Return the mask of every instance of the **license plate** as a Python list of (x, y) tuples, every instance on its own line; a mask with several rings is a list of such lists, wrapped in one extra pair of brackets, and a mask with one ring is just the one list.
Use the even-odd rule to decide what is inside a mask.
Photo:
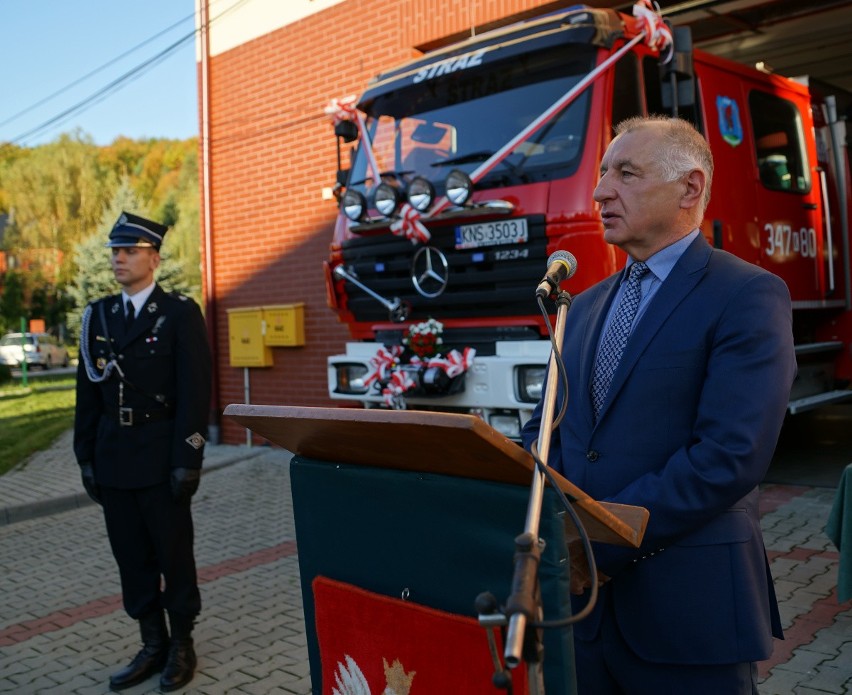
[(519, 218), (518, 219), (494, 221), (468, 225), (462, 225), (456, 228), (455, 249), (464, 249), (509, 244), (524, 243), (528, 241), (527, 219)]

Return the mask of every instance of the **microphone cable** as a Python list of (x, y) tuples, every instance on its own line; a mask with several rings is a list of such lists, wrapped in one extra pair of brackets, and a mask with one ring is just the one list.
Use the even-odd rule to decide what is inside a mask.
[[(563, 628), (581, 621), (591, 613), (597, 603), (599, 591), (597, 577), (597, 568), (589, 536), (573, 505), (577, 498), (570, 500), (558, 484), (549, 467), (541, 459), (538, 452), (537, 441), (532, 441), (530, 450), (538, 470), (545, 476), (551, 487), (555, 490), (562, 505), (570, 517), (581, 541), (587, 560), (591, 587), (588, 602), (580, 611), (568, 617), (554, 620), (543, 620), (529, 623), (536, 628)], [(553, 351), (564, 395), (559, 410), (553, 422), (553, 429), (557, 428), (562, 421), (567, 411), (568, 393), (568, 383), (567, 372), (562, 359), (561, 346), (557, 346), (551, 322), (542, 298), (537, 296), (537, 301), (545, 322)]]

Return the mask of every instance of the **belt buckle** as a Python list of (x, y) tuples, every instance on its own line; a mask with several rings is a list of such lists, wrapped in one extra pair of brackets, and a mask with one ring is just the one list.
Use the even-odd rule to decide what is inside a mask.
[(119, 407), (119, 422), (121, 426), (133, 426), (133, 409), (128, 407)]

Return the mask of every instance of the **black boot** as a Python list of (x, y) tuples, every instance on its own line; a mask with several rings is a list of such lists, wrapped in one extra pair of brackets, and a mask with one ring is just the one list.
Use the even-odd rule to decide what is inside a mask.
[(192, 636), (191, 638), (194, 618), (192, 617), (169, 613), (169, 620), (171, 627), (171, 641), (168, 653), (168, 658), (160, 679), (160, 689), (164, 692), (169, 692), (181, 688), (192, 680), (197, 663)]
[(163, 669), (168, 653), (169, 638), (164, 617), (162, 610), (157, 610), (146, 615), (139, 619), (140, 631), (143, 647), (128, 666), (110, 677), (110, 689), (118, 691), (131, 687), (143, 681)]

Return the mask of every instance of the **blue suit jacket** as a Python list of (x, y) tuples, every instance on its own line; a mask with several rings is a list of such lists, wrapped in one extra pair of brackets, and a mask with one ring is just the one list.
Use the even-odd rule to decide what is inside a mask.
[[(766, 473), (775, 448), (796, 368), (792, 334), (792, 312), (788, 288), (778, 277), (722, 251), (713, 250), (700, 234), (684, 253), (658, 291), (628, 341), (597, 424), (593, 420), (589, 386), (601, 328), (621, 275), (613, 276), (577, 296), (567, 318), (563, 356), (569, 383), (568, 412), (551, 445), (550, 465), (596, 499), (646, 507), (651, 514), (641, 549), (594, 544), (598, 570), (611, 577), (597, 610), (574, 628), (577, 639), (590, 639), (597, 633), (602, 602), (611, 600), (623, 636), (638, 655), (649, 661), (680, 664), (734, 663), (766, 659), (772, 652), (772, 635), (782, 637), (776, 602), (759, 524), (756, 489)], [(538, 435), (541, 404), (522, 433), (526, 448)]]

